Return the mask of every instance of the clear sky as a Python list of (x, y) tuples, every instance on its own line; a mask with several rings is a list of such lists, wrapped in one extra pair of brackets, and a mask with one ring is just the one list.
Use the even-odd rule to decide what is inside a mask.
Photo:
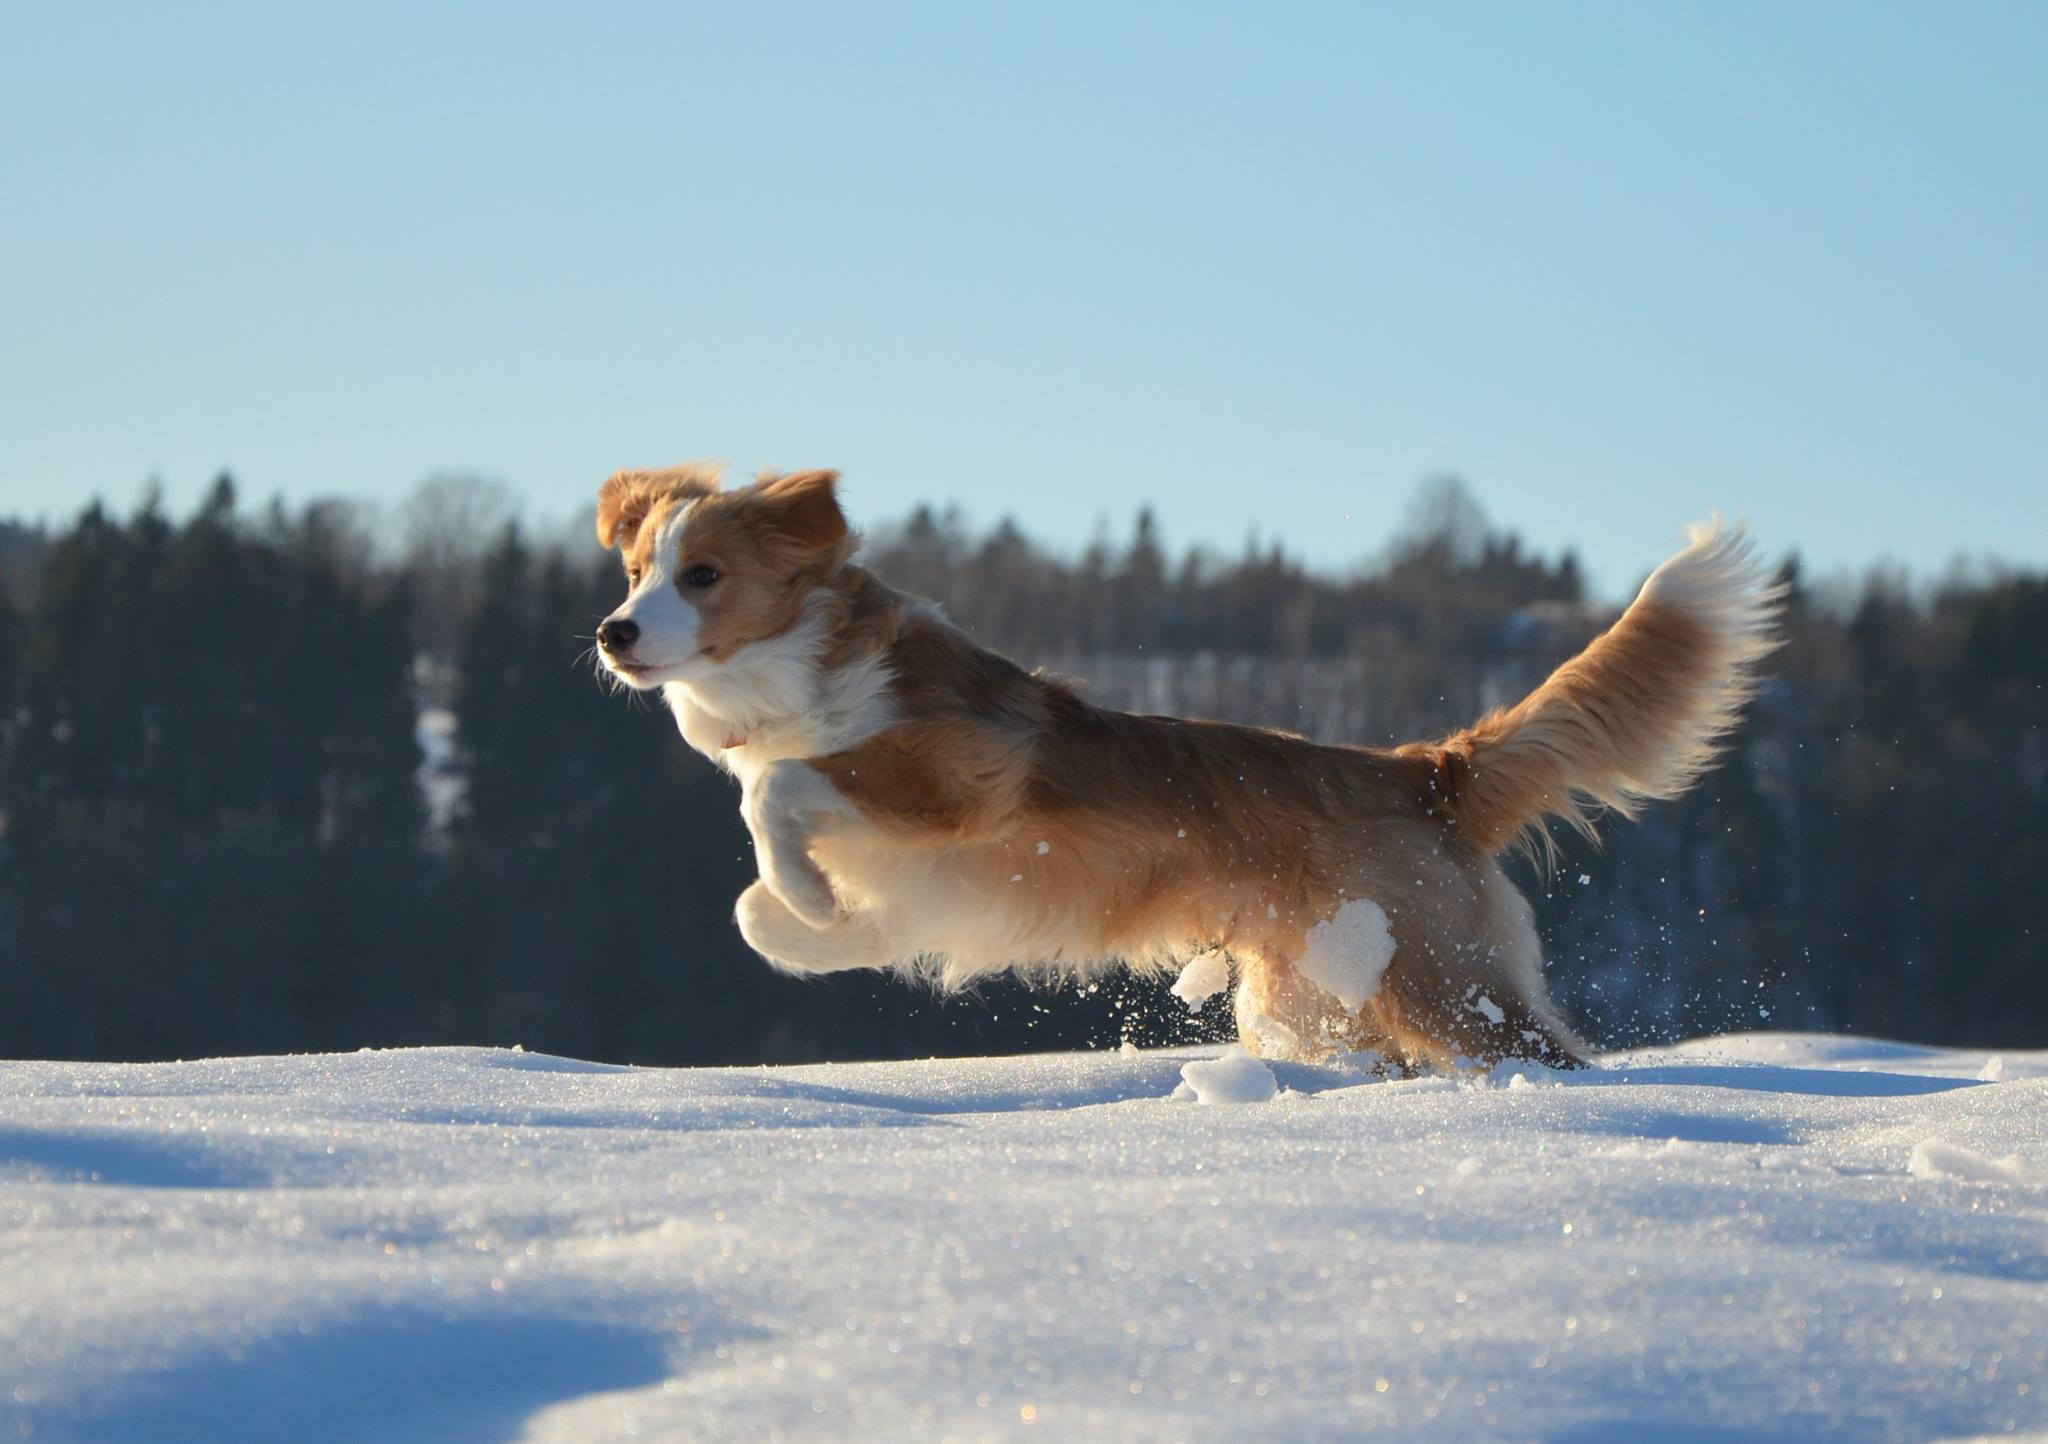
[(397, 499), (429, 471), (472, 468), (503, 478), (539, 517), (567, 517), (613, 467), (717, 454), (742, 467), (840, 465), (857, 515), (887, 518), (929, 498), (1072, 545), (1154, 502), (1170, 540), (1237, 548), (1252, 528), (1330, 566), (1376, 550), (1425, 472), (1463, 473), (1494, 517), (1545, 548), (1578, 545), (1604, 591), (1629, 586), (1691, 519), (1719, 507), (1827, 570), (1889, 558), (1933, 574), (1957, 553), (2048, 560), (2048, 4), (975, 5), (245, 5), (6, 5), (0, 27), (0, 513), (65, 517), (96, 492), (126, 506), (153, 475), (181, 508), (223, 467), (253, 492)]

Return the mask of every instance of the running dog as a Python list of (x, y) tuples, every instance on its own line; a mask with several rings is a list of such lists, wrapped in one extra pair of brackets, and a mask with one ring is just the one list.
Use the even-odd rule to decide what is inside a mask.
[(1282, 731), (1111, 711), (978, 645), (929, 603), (897, 592), (859, 565), (831, 470), (772, 475), (728, 491), (710, 466), (614, 474), (598, 494), (597, 537), (623, 555), (629, 594), (597, 630), (601, 664), (630, 688), (661, 691), (689, 744), (737, 777), (760, 868), (735, 910), (744, 939), (775, 966), (799, 974), (887, 968), (952, 990), (1008, 968), (1036, 977), (1093, 977), (1112, 967), (1235, 978), (1234, 1013), (1244, 1045), (1263, 1056), (1309, 1058), (1372, 1050), (1401, 1065), (1489, 1063), (1511, 1055), (1571, 1067), (1589, 1054), (1546, 993), (1531, 909), (1497, 862), (1508, 847), (1547, 848), (1546, 817), (1589, 833), (1600, 810), (1632, 818), (1645, 802), (1679, 795), (1709, 767), (1755, 686), (1755, 664), (1773, 647), (1779, 600), (1740, 529), (1694, 528), (1689, 546), (1657, 569), (1619, 620), (1523, 701), (1448, 736), (1387, 749), (1319, 744)]

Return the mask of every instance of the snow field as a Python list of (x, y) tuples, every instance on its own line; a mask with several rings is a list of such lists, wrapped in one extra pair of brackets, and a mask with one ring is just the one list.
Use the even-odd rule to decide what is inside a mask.
[(1272, 1064), (1269, 1102), (1212, 1108), (1168, 1096), (1217, 1049), (770, 1069), (628, 1070), (507, 1051), (444, 1049), (150, 1065), (0, 1064), (0, 1437), (70, 1440), (1074, 1438), (1927, 1439), (2048, 1428), (2048, 1054), (1947, 1052), (1856, 1040), (1769, 1034), (1638, 1052), (1581, 1075), (1508, 1065), (1482, 1077), (1386, 1081), (1339, 1067)]

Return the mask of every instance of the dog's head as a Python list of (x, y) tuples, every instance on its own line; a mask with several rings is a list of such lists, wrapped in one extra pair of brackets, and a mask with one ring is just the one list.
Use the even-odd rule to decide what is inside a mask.
[(754, 485), (723, 491), (715, 467), (687, 465), (660, 471), (622, 471), (603, 484), (598, 497), (597, 530), (601, 544), (619, 549), (628, 579), (629, 595), (598, 628), (599, 653), (605, 667), (635, 689), (710, 680), (745, 647), (785, 634), (801, 618), (807, 596), (841, 569), (855, 545), (835, 495), (837, 473), (825, 470), (762, 476)]

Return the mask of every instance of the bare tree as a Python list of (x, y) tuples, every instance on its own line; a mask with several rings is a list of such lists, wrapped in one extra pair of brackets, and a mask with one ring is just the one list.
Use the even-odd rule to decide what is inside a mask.
[(401, 507), (400, 518), (406, 567), (414, 585), (415, 637), (422, 651), (437, 665), (451, 664), (478, 604), (482, 559), (503, 527), (514, 519), (515, 509), (508, 490), (497, 480), (469, 472), (441, 472), (423, 479)]
[(1438, 473), (1423, 479), (1405, 508), (1402, 525), (1392, 546), (1397, 557), (1440, 549), (1446, 561), (1459, 566), (1470, 566), (1481, 558), (1492, 531), (1482, 505), (1462, 478), (1453, 473)]

